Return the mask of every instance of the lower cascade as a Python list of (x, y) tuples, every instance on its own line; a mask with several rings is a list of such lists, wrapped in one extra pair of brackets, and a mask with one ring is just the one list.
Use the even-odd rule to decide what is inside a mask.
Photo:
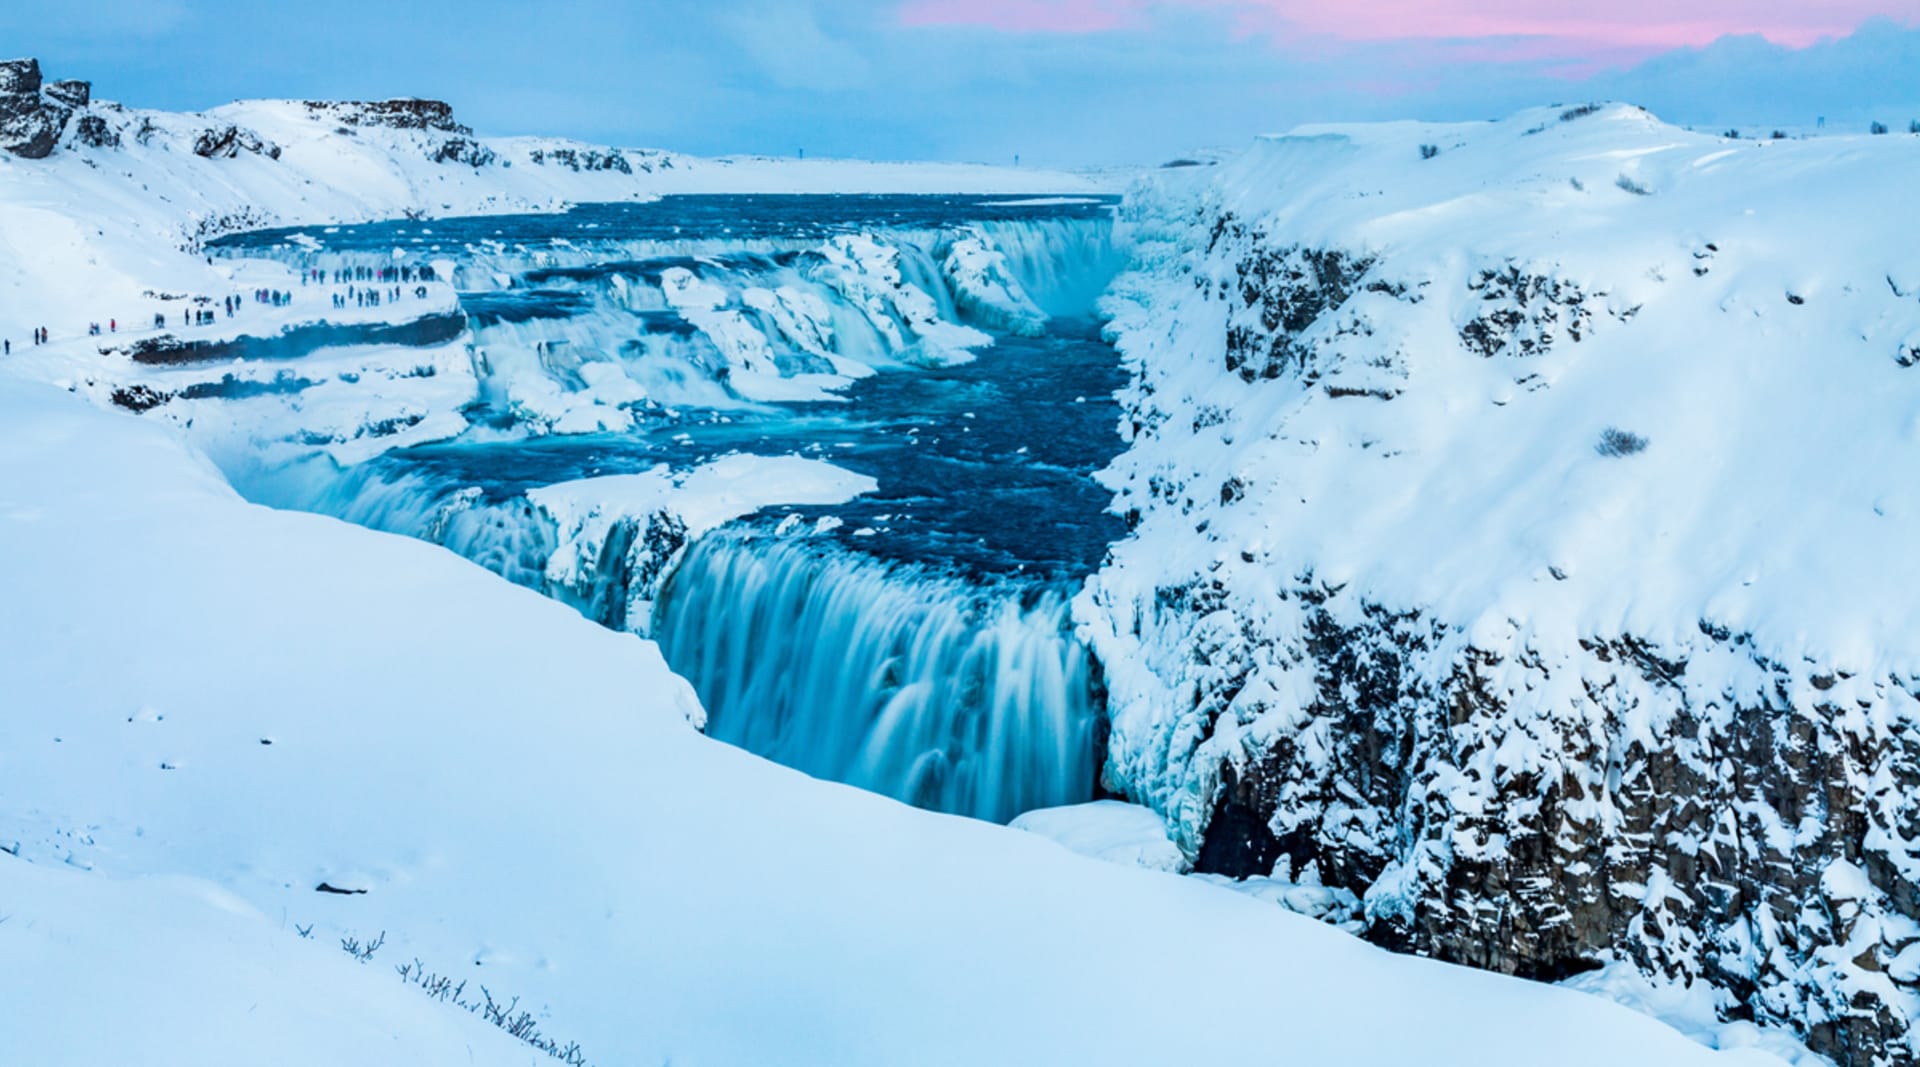
[(1035, 808), (1085, 801), (1093, 796), (1099, 678), (1088, 652), (1072, 635), (1067, 594), (1058, 588), (983, 588), (904, 564), (889, 564), (809, 543), (724, 530), (695, 542), (661, 594), (652, 630), (670, 664), (694, 684), (708, 710), (710, 735), (818, 777), (838, 780), (932, 809), (1002, 822)]

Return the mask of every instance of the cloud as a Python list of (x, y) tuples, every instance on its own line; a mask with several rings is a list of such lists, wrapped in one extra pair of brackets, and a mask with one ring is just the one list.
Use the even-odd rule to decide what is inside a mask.
[[(0, 0), (0, 38), (25, 55), (37, 52), (52, 76), (93, 78), (100, 94), (138, 105), (201, 108), (243, 96), (441, 96), (484, 134), (553, 133), (705, 153), (760, 152), (1024, 162), (1053, 164), (1150, 163), (1306, 123), (1409, 118), (1453, 121), (1497, 117), (1536, 103), (1604, 98), (1634, 100), (1673, 121), (1703, 125), (1892, 123), (1920, 116), (1920, 31), (1908, 24), (1920, 0), (1608, 0), (1349, 0), (1026, 0), (546, 0), (535, 18), (522, 7), (455, 0), (331, 0), (321, 8), (214, 0), (93, 0), (84, 9), (52, 0)], [(1837, 26), (1847, 35), (1804, 44)], [(1875, 10), (1895, 17), (1858, 24)]]
[(1603, 5), (1587, 0), (1351, 0), (1335, 4), (1320, 0), (905, 0), (896, 13), (906, 26), (968, 25), (990, 27), (1008, 32), (1095, 33), (1138, 28), (1149, 21), (1176, 17), (1183, 12), (1227, 11), (1246, 29), (1357, 40), (1544, 38), (1583, 42), (1594, 46), (1661, 49), (1706, 44), (1727, 35), (1756, 34), (1783, 45), (1802, 46), (1845, 35), (1872, 17), (1920, 17), (1920, 0), (1656, 0), (1613, 0)]
[(743, 50), (743, 58), (754, 63), (773, 83), (783, 88), (838, 92), (871, 85), (873, 66), (850, 38), (824, 29), (815, 11), (806, 5), (773, 0), (769, 2), (748, 4), (719, 16)]

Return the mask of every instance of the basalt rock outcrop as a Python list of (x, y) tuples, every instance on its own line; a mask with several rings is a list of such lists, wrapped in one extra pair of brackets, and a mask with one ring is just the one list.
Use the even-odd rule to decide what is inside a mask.
[(0, 62), (0, 148), (24, 158), (41, 159), (50, 155), (59, 143), (76, 111), (87, 107), (90, 102), (90, 84), (72, 80), (44, 83), (38, 60), (29, 58)]
[(470, 136), (473, 130), (455, 121), (451, 105), (440, 101), (409, 98), (382, 101), (308, 101), (304, 104), (309, 111), (350, 127), (379, 127), (408, 130), (435, 131)]
[(236, 158), (243, 152), (259, 155), (275, 160), (280, 158), (282, 151), (280, 147), (262, 137), (255, 131), (233, 125), (208, 128), (199, 134), (192, 147), (194, 154), (203, 158)]

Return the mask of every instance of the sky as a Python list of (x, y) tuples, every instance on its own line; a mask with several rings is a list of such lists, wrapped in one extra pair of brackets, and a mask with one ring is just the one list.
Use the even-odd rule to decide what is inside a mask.
[(1901, 129), (1920, 115), (1920, 0), (544, 0), (337, 0), (299, 4), (230, 0), (5, 0), (0, 5), (0, 53), (38, 56), (49, 76), (92, 79), (97, 96), (139, 106), (194, 110), (249, 97), (440, 98), (483, 134), (542, 133), (708, 154), (754, 153), (1068, 164), (1151, 163), (1311, 122), (1412, 118), (1447, 121), (1495, 118), (1532, 105), (1601, 99), (1628, 99), (1675, 123), (1704, 126), (1860, 126), (1877, 119)]

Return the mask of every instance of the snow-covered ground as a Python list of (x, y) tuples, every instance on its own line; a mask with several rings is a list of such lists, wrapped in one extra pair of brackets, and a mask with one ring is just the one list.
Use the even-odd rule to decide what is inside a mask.
[[(332, 1051), (361, 1063), (511, 1055), (469, 1018), (404, 983), (391, 967), (414, 962), (532, 1008), (543, 1032), (581, 1045), (593, 1063), (889, 1063), (1261, 1061), (1281, 1049), (1290, 1062), (1536, 1063), (1547, 1048), (1557, 1063), (1726, 1062), (1658, 1024), (1592, 997), (1386, 954), (1332, 929), (1194, 881), (1096, 863), (1020, 832), (923, 812), (779, 768), (702, 737), (688, 724), (692, 695), (645, 640), (604, 629), (430, 545), (239, 501), (212, 468), (153, 424), (96, 410), (47, 387), (0, 379), (0, 596), (0, 660), (9, 710), (0, 719), (0, 838), (16, 856), (0, 856), (0, 1026), (21, 1063), (311, 1061)], [(385, 936), (364, 973), (328, 946)], [(208, 1024), (136, 1025), (166, 1007)], [(1199, 999), (1168, 993), (1167, 975), (1199, 983)], [(260, 1021), (224, 1026), (258, 1002)]]
[[(178, 424), (97, 410), (150, 372), (121, 352), (154, 317), (264, 286), (296, 294), (279, 308), (253, 302), (193, 336), (204, 341), (309, 322), (334, 294), (275, 263), (204, 259), (199, 241), (240, 227), (539, 209), (684, 191), (965, 191), (1075, 195), (1100, 188), (1083, 177), (969, 168), (688, 159), (543, 140), (484, 141), (427, 112), (420, 129), (385, 126), (363, 110), (280, 101), (185, 116), (94, 106), (96, 144), (65, 143), (45, 161), (0, 156), (0, 332), (15, 348), (0, 364), (0, 981), (0, 1034), (26, 1064), (527, 1061), (530, 1053), (454, 1002), (518, 997), (538, 1031), (602, 1064), (1103, 1062), (1768, 1063), (1760, 1051), (1714, 1054), (1653, 1021), (1590, 996), (1383, 952), (1305, 917), (1293, 882), (1234, 893), (1196, 879), (1096, 862), (1021, 831), (930, 814), (784, 770), (699, 735), (699, 704), (648, 640), (604, 628), (431, 545), (243, 502), (180, 426), (235, 420), (280, 369), (232, 367), (246, 397), (201, 397)], [(297, 366), (364, 389), (303, 405), (303, 428), (341, 460), (452, 431), (430, 420), (476, 386), (461, 344), (319, 353)], [(821, 464), (718, 466), (670, 483), (664, 475), (554, 487), (535, 502), (577, 543), (678, 491), (674, 513), (710, 523), (769, 499), (833, 501), (861, 485)], [(1032, 821), (1084, 851), (1181, 867), (1134, 809)], [(1170, 520), (1148, 507), (1140, 543), (1161, 556), (1123, 555), (1093, 603), (1107, 610), (1218, 544), (1157, 534)], [(1122, 312), (1130, 352), (1173, 404), (1187, 401), (1143, 339), (1156, 327), (1208, 354), (1219, 338), (1176, 301), (1167, 319)], [(1110, 642), (1125, 730), (1143, 728), (1158, 635), (1129, 646), (1116, 628)], [(1016, 299), (1003, 267), (971, 247), (951, 262), (958, 284), (1021, 320), (1040, 304)], [(1684, 185), (1685, 170), (1642, 162), (1650, 154), (1601, 140), (1580, 149), (1580, 167)], [(1296, 165), (1264, 148), (1233, 168), (1220, 198), (1283, 182)], [(1152, 772), (1184, 790), (1211, 786), (1200, 761), (1172, 744)], [(435, 281), (368, 320), (416, 318), (451, 302)], [(1236, 394), (1226, 415), (1254, 442), (1281, 416)], [(1817, 270), (1794, 309), (1857, 296)], [(466, 983), (443, 1000), (396, 971)], [(1264, 453), (1245, 484), (1278, 501)], [(337, 951), (342, 939), (381, 945), (365, 965)], [(370, 419), (418, 430), (363, 440)], [(1571, 557), (1585, 580), (1617, 556)], [(1176, 819), (1173, 841), (1192, 853), (1194, 821)], [(1148, 437), (1121, 469), (1159, 460)], [(1871, 341), (1893, 326), (1885, 315), (1859, 321)], [(849, 245), (849, 273), (881, 271)], [(22, 343), (39, 324), (53, 331), (50, 347)], [(1689, 438), (1647, 419), (1657, 443)], [(1178, 227), (1141, 219), (1150, 242)], [(1143, 785), (1156, 808), (1191, 814)], [(1449, 217), (1427, 204), (1400, 221)], [(1886, 284), (1913, 291), (1897, 262)]]

